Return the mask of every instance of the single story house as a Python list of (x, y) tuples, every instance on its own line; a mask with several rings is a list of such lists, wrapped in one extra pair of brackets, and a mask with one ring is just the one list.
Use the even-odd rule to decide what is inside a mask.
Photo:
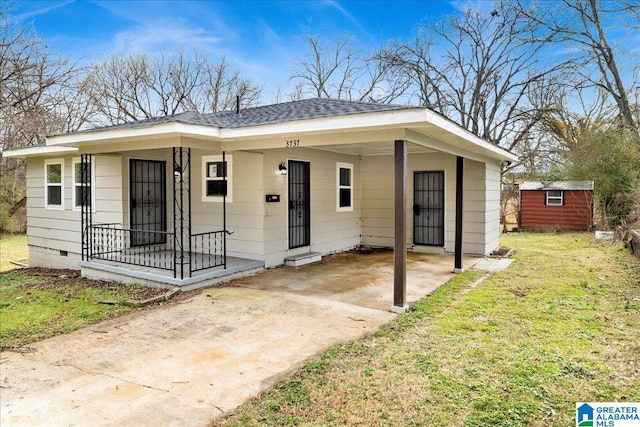
[(222, 275), (320, 259), (321, 255), (361, 246), (394, 247), (394, 308), (406, 305), (406, 251), (455, 252), (455, 269), (462, 270), (462, 253), (487, 255), (499, 245), (500, 176), (501, 162), (516, 161), (515, 155), (474, 135), (426, 107), (387, 105), (318, 98), (210, 114), (187, 113), (53, 136), (43, 145), (5, 152), (6, 156), (26, 158), (28, 237), (31, 266), (80, 268), (85, 276), (187, 289), (211, 283)]
[(594, 181), (556, 181), (552, 182), (532, 181), (527, 181), (520, 184), (519, 223), (519, 228), (524, 229), (551, 230), (590, 230), (593, 225), (593, 201)]

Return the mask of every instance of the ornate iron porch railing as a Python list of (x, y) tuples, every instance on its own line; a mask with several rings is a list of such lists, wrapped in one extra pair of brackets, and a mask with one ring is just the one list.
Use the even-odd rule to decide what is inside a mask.
[[(124, 228), (121, 224), (93, 224), (92, 187), (91, 175), (93, 156), (89, 154), (82, 154), (80, 171), (82, 187), (81, 208), (82, 260), (101, 260), (171, 271), (174, 278), (183, 279), (198, 271), (221, 266), (226, 269), (226, 236), (231, 233), (226, 230), (226, 194), (223, 195), (223, 230), (192, 234), (191, 213), (191, 148), (173, 147), (173, 181), (171, 187), (173, 194), (173, 232), (153, 230), (143, 224), (133, 229)], [(222, 154), (223, 163), (227, 164), (224, 150)]]
[[(188, 278), (194, 272), (225, 265), (224, 246), (224, 231), (215, 231), (195, 234), (190, 236), (190, 252), (182, 251), (173, 247), (173, 233), (122, 228), (117, 224), (97, 224), (89, 226), (89, 240), (88, 245), (89, 259), (107, 261), (176, 272), (183, 271)], [(153, 244), (141, 246), (131, 244), (143, 241), (153, 242), (162, 241), (167, 243)]]

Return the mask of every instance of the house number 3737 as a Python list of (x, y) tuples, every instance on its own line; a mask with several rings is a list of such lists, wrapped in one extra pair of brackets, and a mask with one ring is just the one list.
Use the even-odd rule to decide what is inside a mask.
[(285, 144), (286, 148), (300, 147), (300, 140), (298, 139), (294, 139), (292, 140), (286, 140)]

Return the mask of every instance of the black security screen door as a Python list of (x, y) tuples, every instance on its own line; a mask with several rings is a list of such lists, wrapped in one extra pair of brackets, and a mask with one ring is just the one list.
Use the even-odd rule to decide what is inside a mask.
[(414, 244), (421, 245), (444, 246), (444, 171), (429, 171), (427, 172), (414, 172), (414, 203), (413, 207), (414, 219)]
[(289, 212), (289, 249), (310, 245), (310, 164), (307, 162), (290, 160), (288, 163), (288, 170), (289, 182), (288, 186)]
[(132, 230), (140, 230), (140, 232), (131, 231), (131, 246), (139, 246), (166, 243), (166, 165), (164, 161), (135, 160), (131, 158), (130, 163), (130, 225)]

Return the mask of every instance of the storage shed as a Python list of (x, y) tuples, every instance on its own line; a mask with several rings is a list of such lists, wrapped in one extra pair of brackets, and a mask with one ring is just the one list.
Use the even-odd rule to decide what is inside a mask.
[(594, 185), (593, 181), (556, 181), (552, 182), (536, 181), (525, 181), (520, 186), (520, 203), (519, 228), (524, 229), (549, 230), (553, 229), (566, 230), (589, 230), (593, 224), (593, 195)]

